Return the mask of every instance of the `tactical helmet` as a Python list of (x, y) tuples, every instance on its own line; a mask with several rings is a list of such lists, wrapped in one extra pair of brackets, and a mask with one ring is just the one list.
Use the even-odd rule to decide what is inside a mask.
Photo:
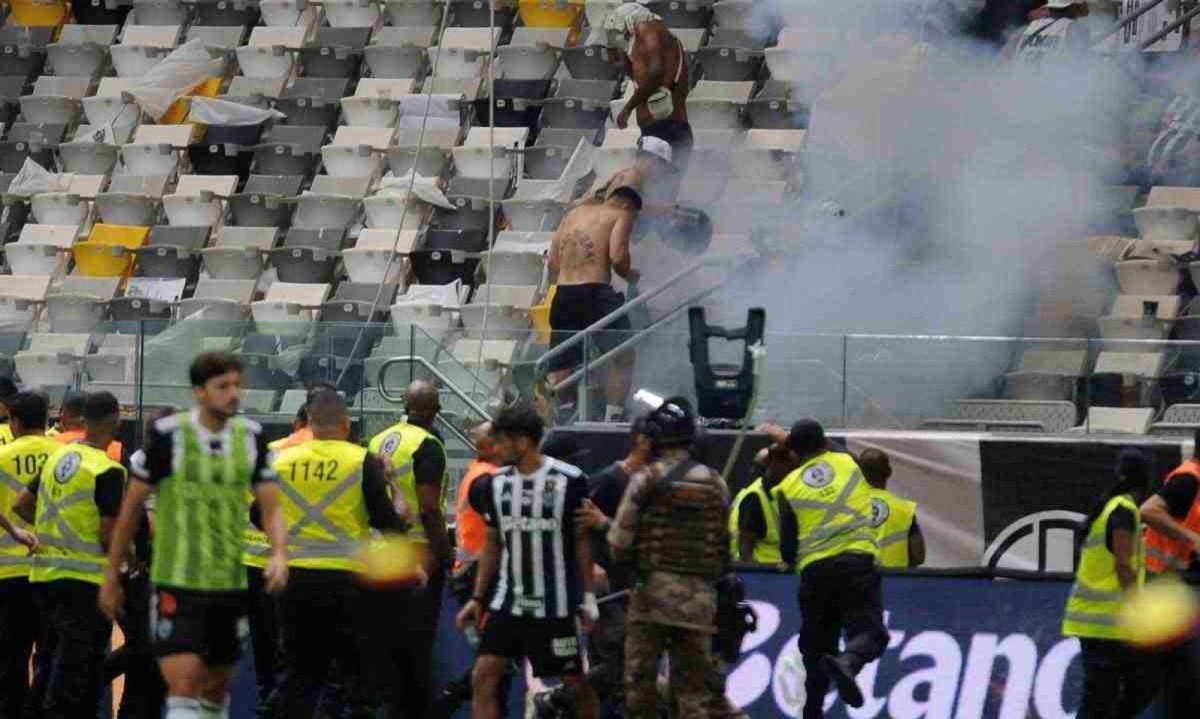
[(697, 431), (696, 418), (688, 400), (681, 396), (665, 399), (660, 406), (635, 420), (633, 431), (646, 435), (654, 446), (691, 444), (695, 439)]

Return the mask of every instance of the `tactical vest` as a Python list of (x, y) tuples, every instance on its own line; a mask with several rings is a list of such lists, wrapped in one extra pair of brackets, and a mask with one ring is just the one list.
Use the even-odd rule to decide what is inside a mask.
[(852, 457), (843, 453), (827, 451), (810, 460), (787, 476), (772, 492), (773, 497), (788, 502), (795, 514), (798, 536), (797, 570), (801, 571), (812, 562), (851, 552), (866, 554), (875, 557), (877, 553), (874, 531), (871, 526), (871, 495), (860, 470)]
[(726, 570), (728, 545), (727, 528), (728, 509), (721, 486), (713, 480), (698, 482), (687, 478), (687, 473), (699, 464), (686, 460), (674, 467), (662, 481), (639, 513), (636, 534), (637, 568), (642, 575), (657, 571), (706, 577), (715, 580)]
[[(390, 491), (398, 491), (409, 509), (410, 528), (405, 535), (417, 541), (427, 541), (423, 525), (419, 517), (420, 507), (416, 489), (413, 456), (426, 438), (432, 438), (444, 452), (444, 445), (435, 435), (420, 427), (403, 421), (374, 436), (369, 445), (369, 451), (390, 462), (394, 479), (394, 486)], [(439, 506), (445, 511), (448, 476), (444, 471), (441, 480)]]
[(745, 559), (740, 556), (739, 536), (738, 527), (743, 500), (751, 497), (761, 505), (766, 526), (766, 536), (753, 547), (753, 562), (776, 565), (783, 562), (780, 546), (779, 520), (773, 505), (764, 487), (763, 478), (758, 478), (738, 493), (734, 499), (730, 514), (729, 526), (730, 542), (730, 555), (735, 559)]
[(1100, 515), (1090, 526), (1082, 548), (1073, 586), (1067, 602), (1062, 629), (1063, 635), (1102, 639), (1123, 639), (1118, 617), (1124, 597), (1116, 572), (1116, 557), (1106, 546), (1106, 530), (1109, 517), (1117, 508), (1124, 507), (1133, 512), (1135, 518), (1133, 567), (1137, 575), (1137, 587), (1144, 583), (1145, 567), (1144, 545), (1141, 537), (1139, 508), (1130, 495), (1120, 495), (1109, 500)]
[(906, 568), (910, 566), (909, 545), (908, 540), (916, 513), (917, 503), (904, 499), (882, 489), (870, 488), (871, 502), (871, 524), (875, 531), (876, 541), (878, 549), (877, 564), (882, 567), (895, 568)]
[(363, 464), (368, 450), (346, 441), (313, 440), (284, 451), (275, 462), (275, 469), (281, 480), (282, 505), (288, 529), (288, 554), (290, 566), (312, 569), (355, 571), (362, 569), (358, 554), (370, 536), (369, 520), (363, 492)]
[[(17, 528), (32, 529), (29, 525), (11, 512), (11, 508), (19, 495), (40, 473), (48, 457), (62, 446), (54, 440), (44, 436), (26, 435), (0, 447), (0, 510)], [(27, 547), (17, 543), (7, 532), (0, 532), (0, 579), (28, 578), (32, 565), (32, 560)]]
[(45, 582), (70, 579), (101, 585), (107, 561), (106, 553), (101, 544), (101, 518), (95, 502), (96, 481), (99, 476), (115, 468), (120, 470), (124, 480), (125, 470), (121, 465), (113, 461), (102, 451), (86, 445), (76, 444), (61, 446), (46, 461), (39, 479), (35, 524), (40, 546), (34, 558), (30, 582)]
[[(1183, 571), (1187, 569), (1195, 549), (1190, 542), (1180, 540), (1162, 533), (1148, 526), (1145, 533), (1146, 558), (1147, 568), (1154, 573), (1170, 571)], [(1200, 483), (1200, 461), (1193, 457), (1185, 461), (1178, 467), (1170, 472), (1164, 480), (1164, 486), (1179, 476), (1185, 474), (1192, 474)], [(1193, 532), (1200, 532), (1200, 494), (1198, 494), (1182, 523), (1185, 527)]]

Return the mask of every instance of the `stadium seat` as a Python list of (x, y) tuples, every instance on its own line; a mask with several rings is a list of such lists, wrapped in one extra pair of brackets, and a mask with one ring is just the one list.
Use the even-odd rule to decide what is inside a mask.
[(179, 43), (183, 33), (183, 25), (173, 25), (152, 26), (146, 25), (125, 25), (121, 43), (111, 47), (112, 63), (119, 77), (136, 79), (142, 77), (172, 51)]
[(1200, 404), (1181, 403), (1168, 406), (1159, 421), (1155, 422), (1151, 425), (1150, 434), (1166, 436), (1182, 436), (1191, 437), (1197, 429), (1200, 429)]
[(217, 231), (213, 245), (202, 250), (204, 269), (210, 277), (217, 279), (240, 280), (256, 280), (262, 272), (265, 253), (273, 248), (279, 236), (279, 230), (273, 227), (236, 227), (226, 226)]
[(1136, 243), (1131, 246), (1122, 260), (1114, 264), (1121, 293), (1129, 295), (1160, 295), (1175, 294), (1181, 279), (1179, 267), (1164, 253), (1143, 252)]
[(512, 0), (497, 0), (493, 3), (485, 3), (480, 0), (448, 0), (450, 6), (449, 13), (449, 25), (458, 28), (479, 28), (486, 29), (493, 21), (497, 30), (502, 33), (507, 32), (514, 23), (517, 11), (516, 2)]
[(319, 162), (321, 148), (325, 141), (327, 131), (325, 127), (315, 126), (274, 126), (265, 133), (260, 146), (256, 149), (252, 171), (259, 174), (307, 177), (314, 173)]
[(544, 277), (545, 258), (548, 253), (553, 232), (526, 232), (506, 231), (497, 234), (493, 248), (485, 253), (480, 266), (482, 272), (486, 273), (486, 281), (495, 285), (522, 286), (542, 286)]
[(503, 209), (511, 230), (521, 232), (544, 232), (556, 229), (566, 211), (563, 203), (553, 199), (523, 199), (522, 190), (526, 181), (519, 184), (513, 197), (503, 202)]
[(407, 256), (418, 247), (420, 236), (417, 230), (377, 229), (368, 228), (361, 231), (354, 246), (342, 251), (342, 260), (350, 280), (355, 283), (376, 284), (386, 282), (390, 284), (403, 283), (408, 276), (410, 264)]
[(554, 95), (546, 100), (541, 119), (543, 128), (573, 128), (579, 130), (598, 130), (604, 127), (605, 122), (609, 115), (612, 102), (618, 91), (619, 83), (614, 81), (562, 79), (558, 81)]
[(400, 98), (405, 95), (412, 94), (417, 87), (413, 79), (388, 79), (364, 78), (359, 81), (354, 96), (342, 98), (341, 105), (347, 125), (382, 128), (395, 126), (399, 116)]
[(307, 332), (310, 324), (315, 321), (322, 305), (328, 297), (330, 290), (329, 284), (311, 284), (280, 282), (273, 282), (267, 292), (263, 300), (251, 303), (251, 311), (258, 331), (286, 335), (302, 334)]
[(524, 149), (529, 133), (528, 128), (495, 128), (494, 131), (487, 128), (471, 128), (463, 145), (452, 148), (456, 177), (486, 179), (493, 176), (504, 182), (510, 181), (516, 176), (519, 155), (508, 151)]
[(37, 223), (48, 225), (68, 225), (78, 228), (88, 219), (90, 212), (89, 202), (77, 194), (66, 192), (46, 192), (33, 195), (30, 199), (30, 207), (34, 218)]
[(1134, 219), (1140, 235), (1145, 240), (1153, 242), (1173, 242), (1194, 241), (1200, 233), (1200, 223), (1194, 209), (1180, 206), (1148, 205), (1133, 210)]
[[(224, 142), (217, 142), (206, 139), (188, 146), (188, 156), (193, 174), (205, 175), (229, 175), (237, 177), (240, 182), (245, 180), (250, 173), (255, 151), (250, 147)], [(207, 131), (213, 130), (210, 125)]]
[(663, 18), (664, 23), (673, 28), (695, 28), (700, 29), (709, 27), (712, 22), (714, 0), (652, 0), (644, 3), (647, 9)]
[(490, 58), (493, 42), (498, 42), (500, 30), (491, 31), (487, 28), (450, 27), (444, 30), (438, 45), (432, 46), (428, 49), (431, 71), (434, 77), (453, 79), (469, 79), (482, 77), (487, 63)]
[(312, 41), (300, 49), (301, 66), (304, 76), (314, 78), (350, 78), (357, 77), (363, 56), (363, 50), (370, 36), (371, 29), (367, 27), (324, 27), (318, 28)]
[(46, 46), (48, 65), (55, 75), (77, 77), (95, 77), (106, 69), (110, 61), (109, 46), (115, 43), (118, 31), (118, 25), (94, 25), (68, 24), (61, 29), (57, 42)]
[(299, 26), (308, 27), (314, 24), (317, 20), (320, 10), (305, 0), (261, 0), (259, 7), (264, 25), (271, 27), (292, 27)]
[(341, 282), (331, 298), (323, 305), (321, 311), (321, 319), (326, 322), (350, 323), (376, 322), (385, 320), (399, 287), (395, 284)]
[(129, 79), (105, 77), (101, 79), (96, 94), (82, 99), (82, 108), (88, 122), (94, 126), (112, 128), (114, 138), (123, 139), (129, 137), (138, 122), (139, 111), (135, 105), (127, 101), (124, 94), (135, 82)]
[(514, 42), (497, 48), (494, 72), (496, 80), (527, 81), (544, 81), (553, 78), (559, 66), (560, 52), (558, 48), (543, 43), (519, 44), (514, 37)]
[(108, 190), (96, 196), (96, 206), (102, 221), (110, 224), (144, 226), (155, 224), (158, 217), (162, 199), (168, 180), (167, 176), (144, 176), (130, 175), (115, 175), (110, 182)]
[(333, 177), (374, 179), (382, 172), (385, 153), (394, 140), (395, 132), (394, 128), (358, 127), (340, 126), (337, 131), (332, 142), (321, 148), (321, 155), (326, 172)]
[(210, 228), (206, 226), (159, 226), (151, 228), (147, 244), (137, 250), (139, 276), (145, 277), (170, 278), (194, 278), (198, 272), (201, 252), (208, 240)]
[(615, 172), (633, 165), (636, 161), (641, 131), (635, 127), (621, 130), (614, 127), (606, 130), (603, 144), (598, 149), (594, 155), (593, 168), (598, 182), (606, 182)]
[(322, 5), (326, 19), (332, 28), (367, 28), (375, 26), (381, 17), (381, 4), (370, 0), (326, 0)]
[(235, 321), (243, 319), (249, 311), (249, 307), (254, 295), (257, 280), (236, 280), (208, 278), (201, 276), (191, 298), (182, 299), (178, 306), (180, 319), (193, 318), (206, 320)]
[(371, 182), (368, 178), (346, 177), (335, 177), (321, 174), (315, 178), (310, 192), (306, 192), (301, 195), (295, 212), (292, 218), (292, 228), (347, 228), (357, 223), (361, 215), (362, 200)]
[(21, 26), (43, 28), (56, 28), (65, 23), (70, 14), (70, 4), (61, 0), (11, 0), (9, 7), (14, 23)]
[(83, 369), (88, 381), (93, 382), (120, 384), (132, 383), (136, 381), (137, 352), (136, 345), (137, 337), (133, 335), (124, 335), (108, 334), (95, 352), (84, 356)]
[(446, 146), (431, 143), (431, 138), (428, 131), (423, 146), (398, 144), (387, 149), (388, 170), (397, 177), (407, 176), (415, 170), (417, 175), (427, 178), (441, 178), (447, 174), (450, 164), (450, 148), (454, 146), (453, 139)]
[(803, 145), (805, 130), (773, 129), (752, 129), (747, 132), (745, 145), (734, 154), (734, 165), (737, 176), (746, 180), (762, 182), (793, 181), (800, 177), (799, 162), (799, 154)]
[(179, 26), (188, 21), (189, 10), (181, 0), (133, 0), (133, 10), (128, 18), (128, 23), (149, 26)]
[(43, 75), (34, 82), (32, 94), (20, 98), (21, 113), (27, 122), (39, 124), (60, 125), (69, 125), (77, 121), (82, 113), (82, 98), (87, 95), (92, 82), (90, 78), (60, 77)]
[(384, 4), (388, 19), (393, 26), (407, 28), (435, 28), (441, 26), (445, 4), (444, 0), (386, 0)]
[(296, 57), (305, 42), (308, 32), (304, 27), (255, 27), (252, 32), (247, 45), (239, 47), (236, 52), (241, 72), (245, 77), (272, 79), (286, 79), (293, 75), (296, 64)]
[(694, 128), (703, 129), (737, 129), (742, 127), (742, 114), (750, 100), (755, 82), (719, 82), (708, 80), (701, 80), (693, 89), (688, 98), (688, 117)]
[(26, 224), (21, 228), (19, 238), (16, 243), (10, 243), (4, 246), (5, 261), (13, 274), (20, 275), (52, 275), (58, 270), (64, 256), (75, 242), (80, 225)]
[(266, 175), (256, 174), (250, 176), (240, 192), (231, 197), (230, 203), (234, 224), (249, 227), (285, 227), (289, 221), (304, 178), (297, 175)]
[[(193, 25), (187, 29), (187, 41), (197, 40), (209, 47), (235, 53), (237, 47), (241, 46), (246, 37), (246, 28), (240, 24), (231, 26)], [(204, 6), (217, 6), (223, 3), (200, 3)]]
[(1155, 414), (1154, 408), (1135, 408), (1097, 407), (1093, 406), (1089, 408), (1085, 423), (1076, 429), (1087, 433), (1128, 434), (1144, 435), (1148, 433)]
[(364, 63), (374, 78), (407, 79), (418, 81), (426, 76), (429, 66), (428, 48), (432, 45), (435, 35), (435, 27), (420, 27), (402, 26), (381, 28), (374, 33), (370, 43), (364, 49)]
[(33, 320), (36, 312), (44, 301), (51, 279), (51, 275), (0, 274), (0, 325), (8, 326), (24, 324)]
[(1029, 350), (1024, 353), (1017, 369), (1005, 375), (1005, 394), (1008, 399), (1020, 400), (1075, 401), (1078, 381), (1086, 372), (1087, 350)]
[(754, 96), (747, 108), (747, 114), (750, 126), (759, 129), (799, 129), (807, 127), (809, 113), (807, 107), (791, 100), (792, 88), (789, 83), (769, 79)]
[(1162, 373), (1166, 358), (1165, 352), (1120, 352), (1107, 350), (1099, 353), (1094, 366), (1092, 376), (1109, 374), (1132, 378), (1136, 381), (1143, 382), (1155, 382)]
[(464, 291), (461, 283), (456, 280), (449, 283), (438, 285), (410, 285), (404, 294), (398, 296), (395, 303), (390, 307), (391, 320), (397, 333), (408, 334), (410, 324), (419, 328), (433, 339), (440, 342), (457, 326), (457, 313), (462, 303)]
[(181, 175), (174, 193), (165, 195), (163, 201), (164, 210), (171, 225), (212, 227), (221, 223), (224, 217), (228, 200), (234, 193), (238, 184), (238, 177), (234, 175)]
[(82, 141), (74, 141), (60, 144), (59, 149), (59, 155), (63, 170), (67, 172), (92, 175), (107, 175), (111, 173), (117, 164), (120, 154), (120, 146), (112, 144)]
[(287, 234), (281, 247), (267, 251), (267, 256), (281, 281), (302, 284), (330, 284), (346, 233), (343, 227), (332, 226), (321, 229), (292, 228)]
[(93, 278), (77, 276), (66, 276), (49, 289), (46, 296), (46, 308), (50, 327), (53, 332), (75, 333), (85, 333), (93, 331), (106, 315), (109, 303), (116, 294), (121, 281), (119, 277), (103, 278)]
[(72, 247), (76, 268), (76, 273), (86, 277), (119, 277), (128, 276), (132, 268), (135, 249), (143, 245), (149, 233), (149, 228), (145, 227), (96, 224), (85, 241), (78, 242)]
[(584, 11), (584, 0), (518, 0), (518, 14), (523, 24), (528, 27), (539, 28), (571, 28), (577, 26)]
[(373, 228), (411, 230), (419, 230), (425, 223), (429, 214), (429, 205), (419, 198), (415, 193), (411, 194), (405, 190), (388, 189), (363, 199), (363, 206), (366, 217), (366, 227)]
[(696, 53), (697, 64), (703, 80), (733, 82), (757, 81), (762, 70), (764, 59), (764, 53), (749, 36), (742, 32), (721, 31), (711, 38), (706, 46), (699, 49)]
[(282, 78), (255, 78), (239, 75), (231, 78), (223, 99), (253, 106), (267, 108), (283, 95), (287, 81)]
[(622, 79), (624, 72), (623, 64), (619, 62), (610, 62), (604, 45), (589, 45), (567, 48), (563, 49), (562, 60), (568, 71), (571, 78), (580, 80), (615, 81)]
[(1181, 298), (1176, 295), (1118, 295), (1108, 315), (1098, 319), (1101, 336), (1108, 340), (1119, 339), (1152, 340), (1166, 339), (1181, 308)]
[(537, 301), (538, 290), (537, 286), (516, 286), (483, 284), (477, 288), (470, 302), (461, 307), (461, 316), (464, 327), (469, 331), (482, 332), (485, 327), (485, 315), (487, 338), (503, 338), (518, 337), (531, 328), (530, 309)]
[(116, 297), (109, 303), (109, 313), (115, 322), (140, 322), (139, 330), (147, 334), (152, 334), (165, 327), (171, 318), (173, 306), (182, 296), (187, 282), (184, 278), (172, 279), (133, 277), (128, 280), (124, 295)]

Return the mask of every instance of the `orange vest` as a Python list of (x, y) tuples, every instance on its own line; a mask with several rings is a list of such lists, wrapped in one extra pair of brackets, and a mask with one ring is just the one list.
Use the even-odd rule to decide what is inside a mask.
[[(83, 441), (86, 437), (86, 430), (71, 430), (61, 432), (53, 436), (54, 439), (63, 444), (70, 444)], [(107, 456), (115, 462), (121, 463), (122, 459), (123, 447), (119, 441), (113, 440), (106, 449)]]
[(456, 533), (457, 553), (454, 568), (456, 573), (478, 558), (484, 547), (486, 539), (486, 527), (483, 517), (469, 505), (469, 492), (475, 480), (499, 469), (496, 465), (475, 459), (469, 466), (458, 488), (456, 499)]
[[(1149, 571), (1156, 573), (1172, 570), (1181, 571), (1187, 569), (1195, 548), (1190, 542), (1182, 541), (1167, 536), (1147, 526), (1145, 534), (1146, 562)], [(1200, 460), (1193, 457), (1187, 460), (1167, 475), (1164, 484), (1183, 474), (1190, 474), (1200, 479)], [(1191, 531), (1200, 533), (1200, 495), (1198, 495), (1182, 524)]]

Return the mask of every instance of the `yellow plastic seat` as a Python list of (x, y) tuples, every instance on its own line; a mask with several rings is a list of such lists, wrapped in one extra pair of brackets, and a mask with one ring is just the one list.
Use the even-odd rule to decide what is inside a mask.
[(127, 277), (132, 271), (135, 256), (133, 250), (144, 245), (150, 231), (150, 227), (96, 224), (86, 240), (75, 244), (72, 249), (78, 274), (87, 277)]
[(541, 303), (530, 308), (530, 318), (539, 344), (549, 344), (551, 338), (550, 311), (557, 289), (557, 285), (552, 285), (549, 289)]
[(190, 110), (190, 102), (189, 97), (195, 96), (210, 97), (216, 97), (219, 93), (223, 78), (210, 78), (188, 92), (185, 97), (181, 97), (174, 101), (162, 118), (158, 122), (158, 124), (184, 124)]
[(536, 28), (571, 28), (578, 24), (584, 11), (584, 4), (575, 0), (520, 0), (518, 6), (520, 18), (526, 26)]
[(69, 3), (64, 0), (11, 0), (11, 7), (12, 17), (16, 24), (23, 26), (38, 27), (58, 27), (64, 24), (70, 12)]

